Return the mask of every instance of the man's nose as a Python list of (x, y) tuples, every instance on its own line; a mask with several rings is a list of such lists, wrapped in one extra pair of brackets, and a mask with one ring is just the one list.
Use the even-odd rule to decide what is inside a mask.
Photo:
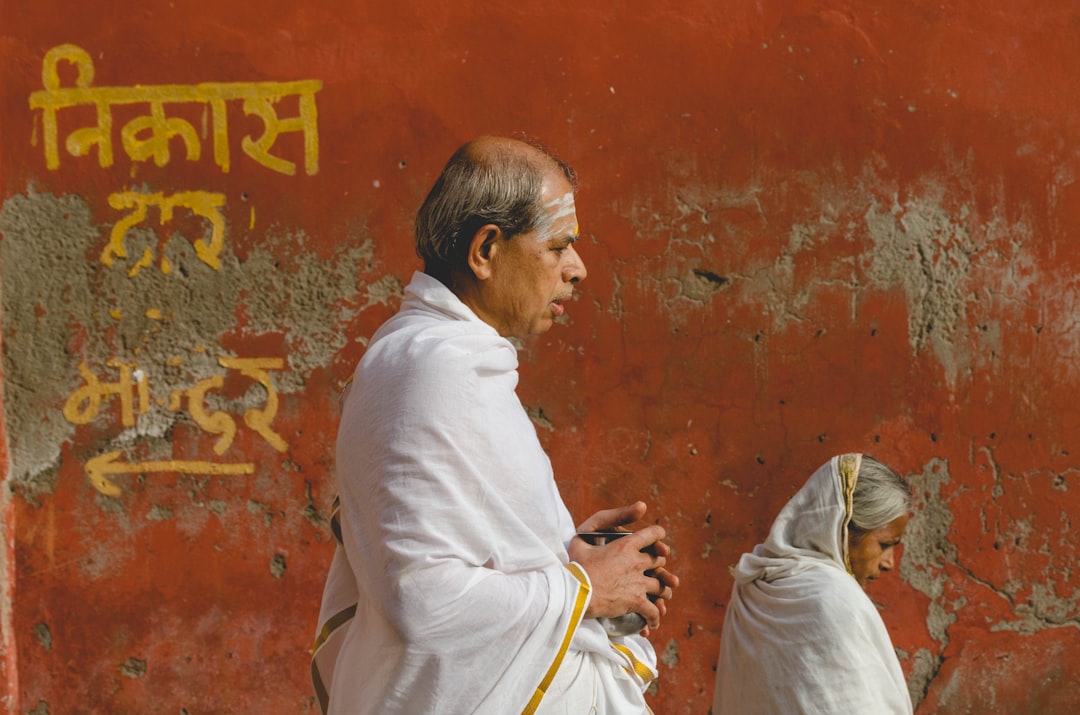
[(583, 261), (575, 248), (572, 245), (567, 248), (569, 253), (568, 260), (563, 271), (563, 281), (575, 284), (583, 280), (587, 277), (587, 271)]

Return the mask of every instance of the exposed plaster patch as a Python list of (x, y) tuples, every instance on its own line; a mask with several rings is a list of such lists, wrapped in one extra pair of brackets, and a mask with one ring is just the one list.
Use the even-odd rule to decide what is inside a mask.
[[(273, 245), (289, 245), (300, 252), (287, 270), (281, 270), (279, 257), (264, 249), (253, 250), (243, 266), (246, 287), (244, 296), (247, 306), (247, 326), (242, 329), (247, 334), (285, 333), (289, 350), (287, 357), (288, 369), (274, 375), (276, 387), (283, 393), (301, 392), (306, 384), (306, 376), (331, 362), (334, 355), (348, 345), (349, 337), (337, 328), (349, 322), (363, 309), (355, 305), (362, 288), (358, 277), (371, 251), (367, 243), (354, 247), (344, 246), (333, 260), (325, 261), (305, 249), (307, 238), (302, 231), (273, 235), (268, 242)], [(381, 301), (393, 299), (393, 291), (386, 287), (388, 277), (384, 276), (375, 291)]]
[(34, 626), (34, 633), (39, 642), (46, 651), (51, 651), (53, 640), (50, 628), (46, 623), (39, 623)]
[[(311, 371), (326, 365), (349, 339), (336, 330), (359, 312), (359, 274), (371, 268), (372, 244), (356, 239), (328, 260), (304, 250), (304, 234), (277, 233), (266, 236), (268, 246), (285, 246), (297, 254), (284, 269), (269, 248), (257, 248), (244, 263), (228, 251), (228, 239), (217, 271), (198, 259), (190, 240), (160, 241), (157, 232), (145, 227), (131, 228), (125, 238), (131, 249), (144, 244), (157, 247), (173, 268), (169, 274), (150, 266), (131, 275), (121, 260), (109, 268), (97, 261), (112, 227), (93, 225), (87, 202), (79, 196), (38, 193), (31, 188), (23, 195), (10, 196), (0, 209), (0, 268), (2, 275), (4, 406), (10, 447), (12, 484), (32, 504), (38, 495), (51, 492), (60, 463), (60, 446), (72, 440), (75, 428), (61, 412), (69, 397), (86, 383), (77, 369), (80, 361), (103, 382), (115, 382), (118, 372), (107, 364), (113, 358), (151, 375), (151, 408), (137, 413), (134, 426), (122, 428), (115, 405), (105, 405), (96, 421), (116, 427), (107, 445), (92, 445), (102, 451), (158, 440), (168, 445), (174, 424), (190, 419), (183, 410), (167, 409), (169, 396), (225, 371), (217, 360), (230, 356), (216, 345), (223, 336), (239, 328), (245, 334), (285, 334), (287, 369), (270, 372), (274, 387), (281, 394), (301, 392)], [(238, 414), (265, 404), (266, 390), (257, 384), (235, 399), (209, 392), (207, 408)], [(395, 277), (384, 276), (368, 291), (369, 301), (384, 303), (395, 299)]]
[(404, 295), (404, 287), (401, 280), (392, 275), (387, 275), (379, 279), (368, 285), (367, 290), (367, 307), (376, 304), (388, 305), (393, 301), (402, 299)]
[[(994, 622), (989, 627), (989, 631), (1010, 631), (1031, 635), (1049, 628), (1071, 627), (1080, 630), (1080, 590), (1074, 589), (1064, 595), (1052, 578), (1043, 583), (1030, 583), (1011, 578), (999, 586), (978, 575), (961, 560), (956, 546), (949, 541), (949, 531), (954, 518), (942, 488), (951, 482), (947, 461), (936, 459), (928, 463), (922, 474), (911, 478), (918, 495), (916, 514), (909, 523), (904, 541), (904, 553), (900, 568), (901, 578), (930, 598), (927, 621), (928, 633), (941, 644), (936, 654), (922, 649), (916, 654), (914, 667), (909, 682), (909, 690), (916, 706), (922, 700), (944, 661), (944, 654), (950, 642), (949, 627), (957, 621), (959, 611), (970, 606), (968, 599), (963, 597), (948, 599), (946, 589), (955, 593), (955, 586), (949, 586), (950, 579), (957, 575), (988, 590), (1006, 602), (1015, 619)], [(1012, 520), (995, 538), (1008, 540), (1011, 545), (1021, 548), (1038, 529), (1027, 519)], [(991, 454), (985, 450), (994, 482), (989, 491), (995, 500), (1003, 496), (1002, 475)], [(983, 533), (989, 533), (984, 514)]]
[[(796, 180), (813, 193), (819, 207), (815, 215), (791, 222), (785, 232), (773, 214), (784, 215), (783, 192), (765, 193), (754, 187), (738, 190), (683, 189), (666, 207), (634, 206), (632, 216), (641, 238), (668, 242), (658, 255), (643, 254), (644, 265), (620, 269), (624, 281), (634, 274), (643, 293), (657, 295), (660, 313), (678, 329), (688, 315), (714, 303), (717, 289), (732, 290), (741, 303), (750, 303), (771, 317), (775, 332), (810, 321), (820, 314), (818, 300), (823, 290), (834, 296), (849, 292), (852, 320), (858, 320), (859, 299), (863, 292), (902, 289), (908, 305), (908, 340), (914, 354), (930, 351), (940, 363), (950, 386), (973, 368), (989, 364), (1010, 348), (1002, 340), (1003, 311), (1012, 306), (1017, 313), (1027, 309), (1039, 278), (1029, 246), (1032, 232), (1023, 218), (1007, 225), (998, 212), (980, 218), (973, 199), (956, 198), (929, 178), (910, 198), (879, 201), (881, 182), (868, 167), (866, 177), (849, 182), (811, 173)], [(720, 286), (701, 281), (704, 272), (726, 279)], [(1079, 319), (1074, 326), (1061, 326), (1061, 332), (1080, 334)]]
[[(847, 290), (852, 296), (852, 316), (854, 320), (855, 297), (860, 287), (856, 279), (854, 225), (848, 217), (852, 203), (859, 201), (858, 192), (853, 192), (847, 187), (815, 175), (805, 175), (799, 180), (807, 186), (812, 186), (817, 200), (816, 214), (791, 224), (787, 230), (786, 243), (780, 244), (784, 237), (778, 234), (776, 254), (771, 265), (765, 264), (749, 265), (742, 268), (754, 299), (767, 306), (776, 332), (782, 331), (792, 323), (803, 323), (812, 319), (816, 309), (815, 301), (822, 288)], [(840, 250), (826, 248), (833, 242), (840, 242)], [(822, 258), (833, 253), (836, 257), (828, 263)], [(805, 267), (808, 260), (814, 268), (808, 271)], [(762, 223), (767, 223), (767, 214), (762, 217)], [(780, 232), (780, 228), (773, 228), (771, 232)]]
[(926, 648), (921, 648), (915, 653), (911, 673), (908, 682), (909, 695), (916, 706), (924, 699), (930, 683), (940, 669), (943, 659), (940, 655), (936, 655)]
[(941, 644), (937, 654), (922, 650), (917, 654), (916, 667), (909, 679), (908, 686), (913, 702), (917, 705), (925, 696), (930, 683), (937, 674), (944, 660), (943, 654), (949, 642), (948, 628), (957, 620), (956, 614), (948, 609), (944, 596), (945, 586), (948, 579), (944, 566), (956, 563), (956, 548), (947, 538), (954, 517), (942, 496), (942, 485), (950, 483), (948, 462), (935, 458), (926, 465), (922, 474), (911, 478), (917, 497), (916, 510), (906, 529), (903, 555), (900, 566), (900, 577), (914, 588), (930, 598), (927, 621), (929, 635)]
[(154, 521), (165, 521), (172, 518), (174, 512), (170, 508), (155, 504), (151, 509), (147, 515), (147, 519)]
[(979, 249), (969, 232), (967, 225), (959, 222), (937, 202), (925, 198), (912, 198), (903, 206), (895, 203), (887, 208), (876, 202), (866, 213), (865, 221), (876, 248), (867, 275), (879, 286), (901, 285), (907, 295), (909, 342), (914, 354), (929, 346), (944, 364), (949, 375), (956, 376), (958, 357), (953, 339), (962, 320), (966, 317), (968, 305), (977, 300), (969, 281), (973, 257)]
[(1062, 597), (1057, 594), (1054, 581), (1050, 580), (1047, 584), (1036, 583), (1031, 586), (1031, 593), (1024, 602), (1016, 603), (1012, 597), (1008, 599), (1013, 605), (1013, 612), (1021, 618), (1017, 620), (996, 623), (989, 627), (991, 631), (1012, 631), (1027, 635), (1049, 628), (1060, 627), (1071, 627), (1080, 630), (1080, 591), (1074, 589), (1070, 597)]
[[(730, 279), (724, 269), (714, 264), (717, 248), (722, 244), (724, 236), (718, 239), (713, 227), (714, 215), (731, 211), (748, 212), (756, 216), (760, 213), (760, 207), (756, 202), (756, 192), (707, 192), (687, 189), (684, 193), (672, 195), (672, 210), (657, 211), (644, 206), (632, 206), (631, 218), (639, 227), (638, 236), (645, 238), (659, 237), (667, 243), (666, 249), (655, 255), (645, 255), (644, 260), (651, 264), (648, 269), (635, 271), (644, 291), (659, 296), (665, 313), (674, 315), (679, 304), (706, 304), (719, 290), (728, 286)], [(617, 294), (610, 309), (613, 313), (621, 309)], [(623, 287), (616, 268), (616, 291)]]
[(247, 511), (253, 515), (262, 514), (264, 526), (268, 528), (272, 526), (274, 514), (273, 509), (268, 505), (249, 499), (246, 505)]
[(701, 302), (706, 300), (727, 283), (728, 279), (709, 270), (696, 267), (682, 283), (682, 295), (687, 298)]
[(92, 343), (100, 340), (99, 331), (80, 328), (94, 325), (89, 307), (93, 304), (90, 280), (94, 272), (87, 270), (87, 248), (96, 242), (100, 233), (91, 226), (89, 209), (81, 199), (73, 196), (57, 197), (36, 193), (31, 189), (26, 196), (10, 196), (0, 211), (0, 268), (3, 272), (2, 285), (4, 396), (13, 481), (27, 483), (31, 498), (38, 493), (51, 491), (59, 461), (59, 445), (71, 436), (74, 429), (57, 410), (45, 408), (45, 392), (55, 401), (74, 386), (76, 374), (70, 370), (69, 342), (79, 334)]
[(133, 679), (143, 678), (146, 674), (147, 666), (146, 660), (132, 657), (125, 661), (119, 668), (120, 673), (126, 677)]
[(542, 407), (534, 408), (525, 406), (525, 410), (531, 421), (538, 426), (549, 431), (554, 431), (554, 425), (547, 417), (544, 412)]
[(323, 511), (318, 508), (313, 498), (312, 482), (305, 482), (305, 498), (306, 502), (301, 511), (302, 516), (306, 519), (314, 526), (320, 529), (319, 533), (322, 534), (322, 528), (329, 524), (329, 520)]
[(1080, 282), (1074, 272), (1070, 271), (1059, 276), (1045, 277), (1038, 290), (1040, 306), (1040, 325), (1031, 326), (1041, 338), (1046, 340), (1057, 359), (1054, 370), (1059, 371), (1061, 380), (1071, 379), (1080, 365), (1080, 310), (1076, 310), (1080, 303)]
[[(1031, 231), (1023, 222), (1005, 226), (997, 214), (982, 223), (967, 204), (952, 210), (945, 208), (942, 189), (927, 189), (923, 194), (886, 206), (875, 200), (864, 215), (865, 225), (874, 245), (866, 275), (875, 288), (901, 287), (908, 301), (908, 341), (914, 354), (930, 349), (943, 366), (948, 383), (954, 384), (959, 374), (1002, 350), (998, 320), (977, 327), (969, 325), (969, 308), (983, 300), (994, 300), (993, 309), (1004, 303), (1024, 301), (1036, 279), (1032, 270), (1033, 260), (1024, 249)], [(979, 278), (982, 270), (993, 271), (992, 280)]]
[(271, 559), (270, 564), (270, 570), (274, 578), (279, 579), (283, 577), (287, 568), (285, 555), (279, 553), (274, 555)]
[(680, 659), (679, 656), (679, 642), (675, 639), (670, 639), (659, 659), (659, 660), (669, 667), (674, 667), (678, 665)]

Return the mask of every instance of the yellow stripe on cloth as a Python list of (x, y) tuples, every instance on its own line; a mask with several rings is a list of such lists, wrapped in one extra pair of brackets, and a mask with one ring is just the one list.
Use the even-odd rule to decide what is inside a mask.
[(841, 528), (840, 541), (842, 548), (845, 567), (848, 573), (854, 575), (851, 568), (848, 550), (848, 528), (851, 521), (853, 510), (853, 496), (857, 482), (859, 469), (861, 465), (861, 453), (847, 453), (839, 456), (837, 465), (845, 510), (844, 518)]
[(590, 588), (588, 584), (588, 578), (578, 565), (574, 563), (568, 563), (566, 567), (580, 583), (569, 624), (553, 663), (550, 667), (521, 715), (533, 715), (537, 709), (565, 656), (576, 630), (582, 619)]
[(633, 671), (644, 684), (647, 684), (656, 678), (657, 674), (647, 665), (636, 658), (631, 650), (623, 645), (613, 643), (610, 644), (626, 658), (630, 661)]
[(327, 712), (329, 701), (329, 695), (317, 664), (317, 658), (319, 650), (335, 631), (354, 617), (358, 606), (354, 604), (336, 614), (326, 621), (316, 639), (311, 660), (311, 673), (312, 683), (323, 713)]

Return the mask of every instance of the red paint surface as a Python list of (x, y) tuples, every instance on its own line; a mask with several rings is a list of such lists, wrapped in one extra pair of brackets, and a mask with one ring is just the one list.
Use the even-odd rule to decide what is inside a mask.
[[(1077, 268), (1080, 18), (1070, 3), (704, 3), (624, 9), (593, 1), (494, 10), (482, 3), (149, 2), (117, 9), (42, 0), (0, 5), (2, 199), (33, 192), (78, 195), (90, 206), (101, 235), (86, 246), (89, 271), (119, 216), (106, 202), (111, 192), (143, 186), (152, 191), (208, 190), (226, 194), (227, 251), (244, 261), (261, 247), (274, 251), (285, 277), (311, 254), (331, 264), (344, 243), (374, 242), (357, 276), (367, 286), (389, 275), (405, 282), (417, 265), (411, 243), (411, 217), (450, 152), (473, 134), (524, 131), (549, 143), (574, 164), (583, 179), (578, 205), (588, 277), (564, 324), (523, 347), (520, 395), (552, 425), (539, 430), (574, 515), (643, 497), (668, 530), (683, 584), (654, 642), (664, 659), (653, 707), (657, 713), (707, 713), (731, 562), (763, 537), (774, 514), (814, 468), (837, 451), (867, 451), (912, 477), (929, 509), (911, 572), (871, 587), (910, 674), (920, 648), (936, 660), (919, 713), (1070, 712), (1080, 703), (1076, 547), (1071, 520), (1079, 499)], [(228, 455), (258, 464), (255, 475), (204, 478), (162, 473), (115, 478), (124, 493), (104, 503), (83, 475), (86, 460), (115, 446), (115, 414), (77, 428), (61, 446), (54, 490), (31, 500), (15, 491), (6, 522), (13, 540), (4, 590), (13, 606), (3, 639), (7, 709), (21, 714), (46, 701), (50, 712), (311, 712), (306, 661), (330, 548), (329, 529), (304, 514), (310, 500), (324, 516), (332, 499), (336, 395), (373, 331), (396, 307), (355, 294), (325, 296), (342, 311), (328, 328), (351, 339), (303, 374), (303, 390), (284, 393), (273, 426), (290, 444), (284, 455), (243, 429)], [(47, 171), (27, 97), (39, 88), (42, 55), (60, 43), (77, 43), (95, 58), (95, 86), (319, 79), (320, 172), (285, 177), (243, 159), (235, 143), (230, 174), (218, 172), (211, 158), (162, 166), (131, 164), (119, 149), (112, 169), (61, 152), (61, 169)], [(239, 356), (290, 356), (284, 329), (251, 331), (258, 307), (239, 299), (229, 331), (191, 337), (191, 344)], [(172, 459), (213, 459), (213, 437), (182, 422), (170, 434)], [(87, 351), (87, 328), (73, 325), (68, 348), (72, 385)], [(920, 341), (908, 319), (936, 299), (947, 308)], [(910, 251), (892, 259), (883, 253), (885, 224)], [(145, 673), (130, 678), (120, 668), (133, 657), (145, 662)], [(932, 277), (921, 300), (903, 277)], [(100, 293), (102, 309), (127, 307), (124, 297)], [(151, 459), (148, 446), (135, 444), (125, 457)], [(0, 443), (4, 476), (19, 471)], [(174, 510), (167, 520), (148, 518), (155, 504)], [(50, 628), (49, 648), (34, 633), (39, 623)], [(270, 570), (275, 556), (288, 566), (279, 579)], [(236, 111), (233, 142), (247, 124)], [(116, 340), (111, 355), (130, 357)]]

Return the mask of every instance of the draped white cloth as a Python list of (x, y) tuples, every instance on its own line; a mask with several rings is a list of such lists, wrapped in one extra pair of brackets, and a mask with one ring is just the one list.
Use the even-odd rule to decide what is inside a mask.
[(637, 636), (610, 640), (595, 619), (583, 619), (591, 588), (585, 571), (569, 560), (566, 548), (575, 526), (559, 495), (550, 463), (516, 394), (518, 360), (515, 347), (479, 318), (439, 281), (417, 272), (407, 287), (402, 309), (374, 335), (344, 398), (337, 447), (340, 510), (334, 521), (340, 542), (326, 582), (312, 666), (313, 683), (324, 714), (513, 713), (588, 713), (646, 713), (642, 691), (656, 673), (655, 652), (646, 640)]
[(848, 569), (847, 530), (861, 455), (847, 454), (833, 458), (814, 473), (800, 491), (780, 511), (765, 542), (742, 556), (734, 570), (735, 583), (723, 627), (712, 713), (716, 715), (846, 715), (859, 712), (886, 715), (912, 713), (912, 705), (896, 653), (878, 611)]

